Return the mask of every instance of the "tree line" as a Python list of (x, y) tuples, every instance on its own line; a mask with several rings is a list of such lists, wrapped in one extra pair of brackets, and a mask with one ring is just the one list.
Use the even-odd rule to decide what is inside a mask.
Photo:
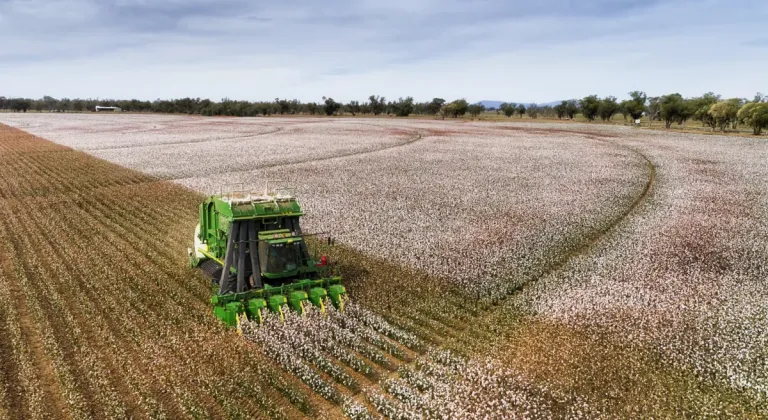
[(744, 124), (752, 129), (755, 135), (761, 134), (764, 129), (768, 128), (768, 97), (758, 92), (752, 100), (741, 98), (725, 98), (710, 92), (699, 97), (685, 98), (678, 93), (649, 98), (643, 91), (629, 92), (630, 99), (617, 103), (615, 96), (601, 99), (594, 95), (586, 97), (578, 101), (565, 101), (561, 104), (559, 113), (570, 114), (573, 107), (578, 107), (579, 112), (590, 122), (599, 117), (603, 120), (610, 120), (616, 112), (623, 114), (625, 119), (630, 116), (634, 121), (645, 116), (651, 121), (663, 121), (667, 129), (674, 124), (681, 125), (690, 120), (699, 122), (702, 126), (709, 127), (714, 131), (719, 130), (724, 132), (728, 129), (736, 130), (739, 124)]
[(226, 116), (315, 115), (389, 115), (404, 117), (411, 115), (436, 116), (443, 118), (458, 118), (467, 115), (476, 118), (487, 111), (511, 117), (573, 119), (579, 114), (589, 121), (611, 121), (617, 115), (622, 115), (625, 121), (630, 118), (634, 121), (646, 116), (650, 121), (663, 121), (668, 129), (674, 124), (681, 125), (690, 120), (699, 122), (704, 126), (716, 130), (737, 129), (739, 124), (746, 124), (757, 136), (768, 127), (768, 96), (759, 93), (751, 100), (740, 98), (725, 98), (710, 92), (699, 97), (685, 98), (678, 93), (649, 98), (643, 91), (629, 92), (629, 98), (620, 102), (613, 96), (601, 98), (596, 95), (591, 95), (579, 100), (565, 100), (555, 106), (547, 105), (503, 103), (497, 108), (468, 103), (464, 98), (449, 102), (441, 98), (435, 98), (428, 102), (417, 102), (411, 97), (388, 100), (384, 97), (372, 95), (365, 101), (338, 102), (328, 96), (317, 102), (304, 102), (277, 98), (273, 101), (236, 101), (225, 98), (217, 102), (208, 99), (192, 98), (153, 101), (100, 99), (58, 99), (48, 96), (38, 99), (0, 97), (0, 110), (23, 112), (30, 110), (41, 112), (72, 112), (93, 111), (96, 106), (114, 106), (129, 112), (142, 112), (196, 114), (207, 116)]

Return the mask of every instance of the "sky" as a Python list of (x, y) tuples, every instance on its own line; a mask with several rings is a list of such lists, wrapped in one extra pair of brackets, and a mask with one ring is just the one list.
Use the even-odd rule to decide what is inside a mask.
[(377, 0), (270, 0), (0, 0), (0, 96), (164, 99), (182, 97), (247, 100), (271, 100), (277, 97), (315, 102), (328, 95), (338, 101), (363, 100), (373, 93), (390, 99), (411, 96), (420, 101), (437, 97), (541, 103), (590, 95), (626, 97), (628, 91), (643, 90), (652, 96), (676, 92), (691, 97), (710, 91), (729, 97), (753, 97), (757, 91), (768, 92), (768, 1), (762, 0)]

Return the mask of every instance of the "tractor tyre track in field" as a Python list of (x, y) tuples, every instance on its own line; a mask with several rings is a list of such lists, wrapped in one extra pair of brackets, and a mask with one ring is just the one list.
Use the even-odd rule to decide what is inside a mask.
[[(361, 156), (399, 148), (409, 146), (428, 137), (419, 132), (419, 130), (407, 129), (413, 133), (413, 137), (408, 138), (405, 141), (371, 150), (353, 151), (325, 157), (303, 159), (289, 162), (277, 162), (254, 166), (247, 169), (241, 169), (215, 173), (214, 176), (218, 176), (247, 173), (260, 170), (286, 167), (304, 164), (321, 162)], [(172, 178), (168, 179), (176, 182), (196, 178), (194, 177), (183, 177), (179, 178)], [(380, 128), (380, 125), (368, 124)], [(366, 125), (361, 123), (358, 125)]]
[(180, 145), (194, 145), (215, 142), (223, 142), (223, 143), (258, 137), (272, 134), (276, 134), (284, 130), (286, 127), (277, 127), (270, 131), (256, 133), (252, 133), (226, 137), (210, 139), (210, 138), (192, 141), (181, 141), (158, 143), (142, 145), (135, 145), (115, 146), (99, 148), (84, 148), (83, 151), (90, 152), (97, 152), (116, 150), (127, 149), (146, 148), (167, 146)]
[[(592, 133), (569, 130), (557, 130), (553, 132), (564, 132), (582, 135), (592, 140), (613, 145), (630, 151), (644, 161), (648, 172), (648, 178), (643, 188), (628, 207), (604, 226), (588, 235), (582, 243), (564, 254), (561, 258), (544, 267), (538, 275), (522, 283), (508, 292), (508, 299), (513, 299), (531, 287), (538, 281), (562, 269), (572, 260), (587, 253), (612, 232), (641, 206), (649, 195), (655, 183), (656, 177), (656, 166), (647, 155), (632, 147), (621, 144), (613, 140), (609, 140), (610, 136), (596, 136)], [(480, 315), (472, 322), (487, 322), (495, 313), (493, 304), (483, 310)], [(445, 326), (457, 331), (466, 330), (473, 323), (463, 323), (456, 326)], [(539, 134), (547, 134), (553, 131), (537, 129), (532, 132)], [(474, 340), (470, 338), (463, 338), (460, 343), (471, 344)], [(495, 304), (504, 304), (499, 301)]]
[(626, 209), (603, 228), (598, 230), (587, 237), (585, 242), (580, 246), (572, 250), (561, 259), (546, 267), (541, 275), (523, 284), (514, 291), (514, 294), (518, 294), (527, 289), (537, 281), (561, 269), (573, 259), (577, 257), (585, 254), (623, 222), (644, 202), (650, 193), (654, 185), (656, 178), (656, 166), (647, 155), (632, 147), (622, 145), (614, 141), (600, 138), (587, 136), (587, 138), (597, 141), (607, 143), (624, 148), (630, 151), (641, 158), (645, 162), (648, 172), (648, 179), (642, 191)]

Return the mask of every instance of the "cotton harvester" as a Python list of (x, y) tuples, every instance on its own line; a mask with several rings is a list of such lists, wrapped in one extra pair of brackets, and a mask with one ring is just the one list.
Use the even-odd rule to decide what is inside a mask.
[(347, 295), (340, 276), (334, 274), (326, 256), (319, 258), (310, 254), (299, 221), (303, 213), (299, 203), (292, 193), (279, 190), (255, 194), (249, 192), (225, 194), (209, 197), (199, 207), (199, 223), (195, 231), (194, 248), (189, 253), (191, 266), (199, 268), (213, 279), (215, 294), (211, 299), (215, 316), (229, 326), (239, 326), (242, 317), (262, 323), (265, 309), (277, 313), (282, 319), (284, 305), (303, 315), (306, 301), (324, 311), (328, 299), (337, 310), (342, 311)]

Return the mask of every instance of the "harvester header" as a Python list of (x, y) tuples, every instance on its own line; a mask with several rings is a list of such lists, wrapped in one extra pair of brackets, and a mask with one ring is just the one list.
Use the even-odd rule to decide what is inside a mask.
[(191, 266), (200, 268), (213, 280), (215, 295), (212, 299), (215, 315), (229, 326), (237, 326), (242, 318), (262, 322), (264, 309), (283, 315), (284, 306), (303, 314), (307, 302), (325, 311), (325, 302), (329, 301), (342, 312), (347, 295), (340, 276), (334, 274), (326, 256), (317, 257), (310, 254), (305, 236), (300, 227), (299, 218), (304, 215), (297, 199), (291, 194), (280, 192), (257, 194), (246, 192), (217, 195), (207, 198), (199, 207), (199, 223), (196, 228), (194, 247), (189, 253)]

